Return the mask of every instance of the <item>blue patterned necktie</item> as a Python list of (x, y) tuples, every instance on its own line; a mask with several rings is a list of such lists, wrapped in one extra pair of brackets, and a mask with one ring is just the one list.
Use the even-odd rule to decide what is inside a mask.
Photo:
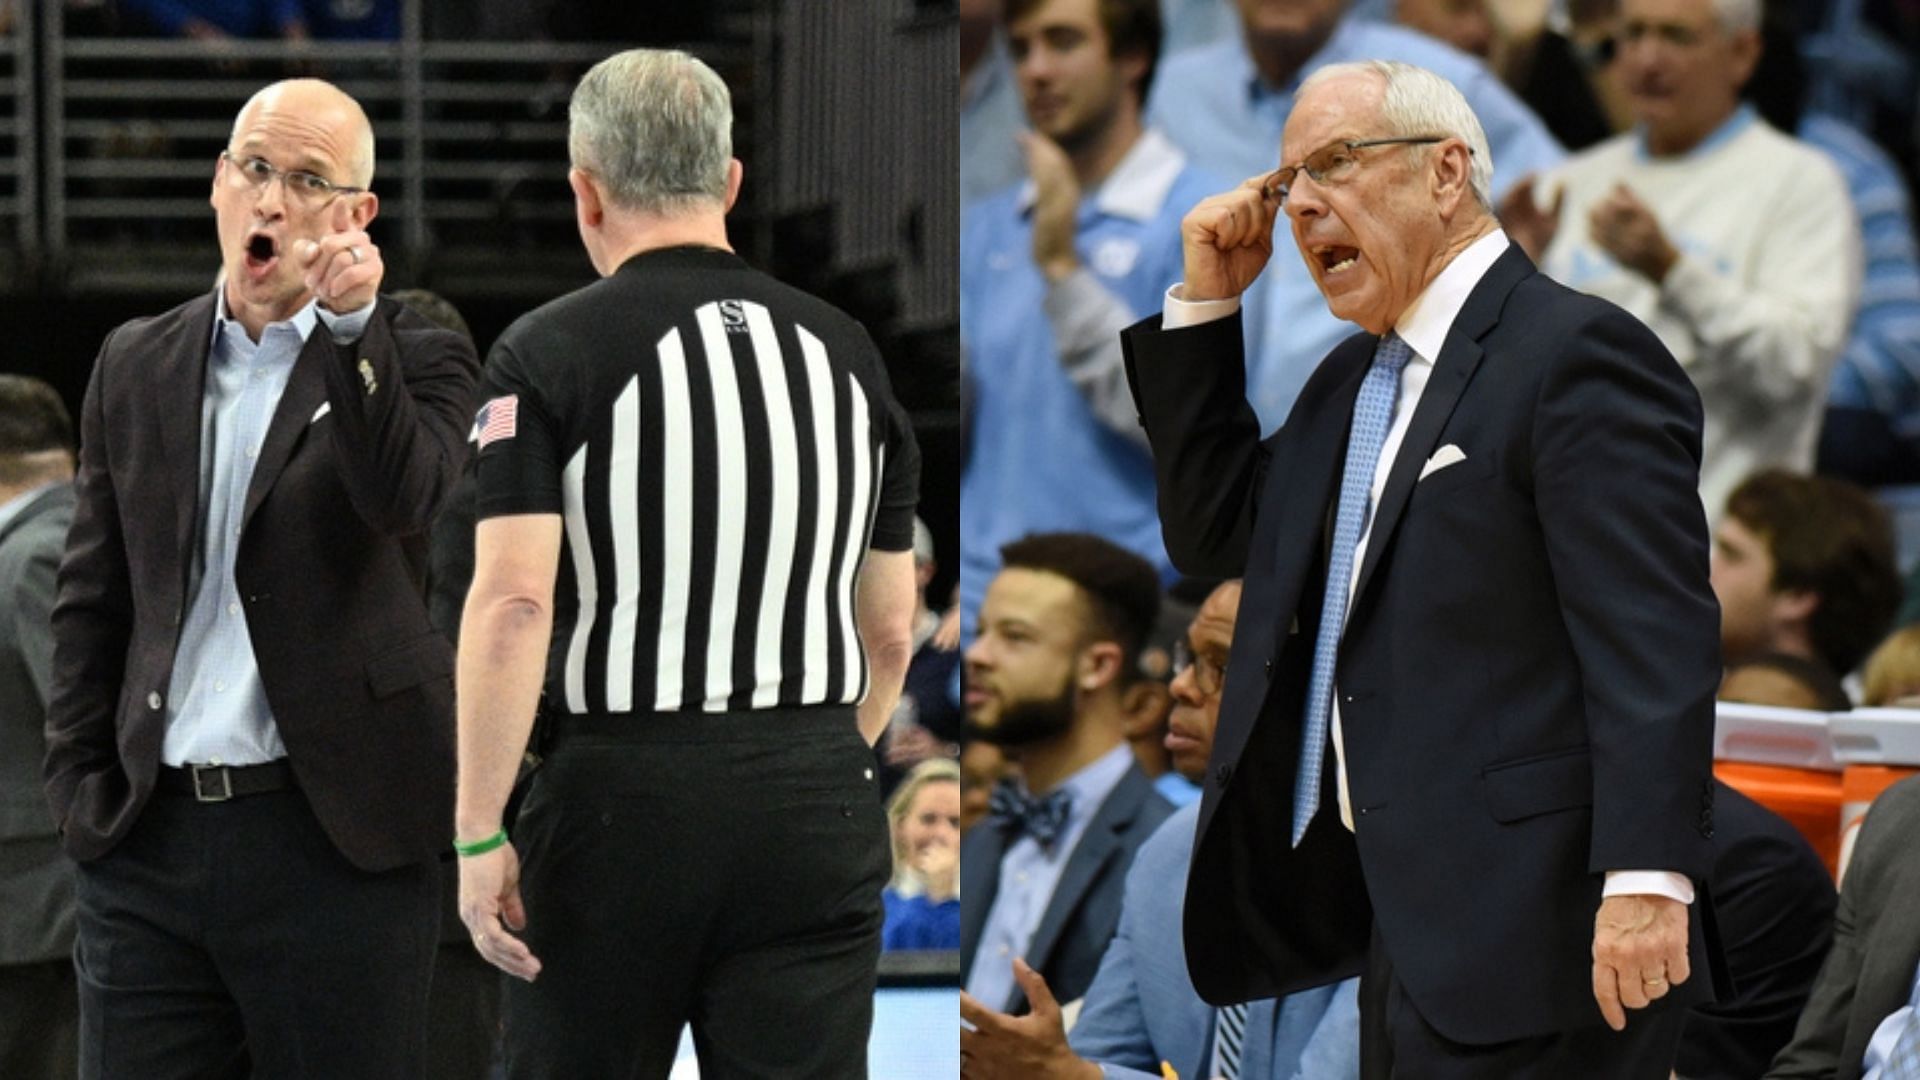
[(1222, 1007), (1217, 1010), (1217, 1016), (1214, 1065), (1212, 1075), (1223, 1080), (1239, 1080), (1249, 1006), (1243, 1003)]
[(1371, 490), (1378, 459), (1392, 421), (1401, 372), (1412, 355), (1411, 347), (1392, 332), (1380, 341), (1356, 400), (1349, 435), (1309, 685), (1295, 797), (1292, 845), (1298, 847), (1319, 803), (1338, 648), (1343, 631), (1354, 555), (1371, 511)]
[(1034, 838), (1043, 848), (1049, 847), (1064, 828), (1071, 808), (1072, 792), (1064, 787), (1043, 796), (1028, 796), (1013, 779), (1004, 779), (995, 787), (990, 799), (990, 813), (997, 824), (1012, 831), (1016, 838), (1023, 831)]

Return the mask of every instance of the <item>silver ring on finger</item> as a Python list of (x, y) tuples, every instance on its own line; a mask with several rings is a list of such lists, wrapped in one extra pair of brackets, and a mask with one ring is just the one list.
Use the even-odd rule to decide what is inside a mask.
[(359, 265), (362, 261), (360, 250), (356, 245), (349, 247), (348, 251), (355, 266)]

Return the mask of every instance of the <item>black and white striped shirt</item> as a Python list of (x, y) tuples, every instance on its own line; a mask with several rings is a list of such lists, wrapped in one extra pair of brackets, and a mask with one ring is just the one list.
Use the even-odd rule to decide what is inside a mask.
[(502, 335), (487, 361), (487, 398), (479, 417), (478, 516), (562, 513), (565, 535), (547, 692), (569, 712), (728, 711), (858, 702), (867, 689), (867, 664), (855, 626), (854, 585), (864, 551), (910, 549), (920, 456), (874, 345), (857, 322), (832, 307), (748, 267), (732, 253), (706, 248), (671, 248), (636, 255), (611, 276), (522, 317)]

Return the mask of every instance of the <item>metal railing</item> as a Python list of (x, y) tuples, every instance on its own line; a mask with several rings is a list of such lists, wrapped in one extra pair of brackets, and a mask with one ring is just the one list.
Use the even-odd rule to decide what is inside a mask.
[(17, 4), (9, 34), (0, 40), (0, 224), (16, 245), (15, 250), (31, 259), (39, 246), (37, 144), (38, 90), (32, 45), (35, 36), (34, 3)]
[[(66, 289), (167, 288), (177, 281), (208, 281), (216, 254), (208, 244), (207, 186), (238, 107), (263, 84), (291, 74), (316, 74), (337, 83), (365, 107), (376, 134), (376, 192), (382, 198), (375, 233), (394, 265), (415, 279), (435, 271), (493, 272), (515, 277), (560, 272), (576, 278), (588, 272), (578, 250), (566, 177), (566, 103), (577, 75), (619, 46), (550, 43), (505, 44), (427, 41), (421, 37), (420, 4), (408, 3), (400, 40), (389, 42), (233, 42), (214, 49), (193, 41), (70, 37), (63, 31), (58, 3), (45, 7), (41, 46), (44, 190), (38, 249)], [(703, 43), (698, 52), (730, 79), (753, 79), (747, 42)]]
[[(621, 45), (439, 41), (423, 36), (421, 0), (408, 0), (400, 39), (388, 42), (236, 42), (216, 47), (194, 41), (69, 35), (60, 2), (17, 4), (22, 20), (0, 49), (0, 221), (10, 236), (0, 260), (55, 292), (176, 291), (202, 287), (217, 268), (207, 197), (216, 159), (240, 105), (260, 86), (293, 73), (334, 80), (366, 108), (376, 134), (377, 240), (401, 278), (463, 293), (559, 291), (591, 276), (578, 242), (566, 174), (566, 103), (580, 72)], [(717, 68), (735, 89), (737, 151), (748, 163), (748, 182), (736, 213), (736, 246), (761, 265), (772, 265), (776, 221), (792, 215), (825, 214), (834, 222), (830, 250), (805, 254), (834, 272), (890, 274), (899, 322), (910, 328), (947, 325), (956, 318), (957, 203), (956, 24), (950, 7), (909, 0), (725, 0), (715, 40), (686, 46)]]

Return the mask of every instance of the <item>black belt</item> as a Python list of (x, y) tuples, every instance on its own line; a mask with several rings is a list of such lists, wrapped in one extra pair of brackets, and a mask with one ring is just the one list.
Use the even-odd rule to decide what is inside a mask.
[(222, 802), (237, 798), (296, 787), (294, 772), (287, 760), (282, 759), (263, 764), (247, 766), (195, 765), (180, 767), (161, 766), (155, 790), (167, 794), (188, 795), (200, 802)]

